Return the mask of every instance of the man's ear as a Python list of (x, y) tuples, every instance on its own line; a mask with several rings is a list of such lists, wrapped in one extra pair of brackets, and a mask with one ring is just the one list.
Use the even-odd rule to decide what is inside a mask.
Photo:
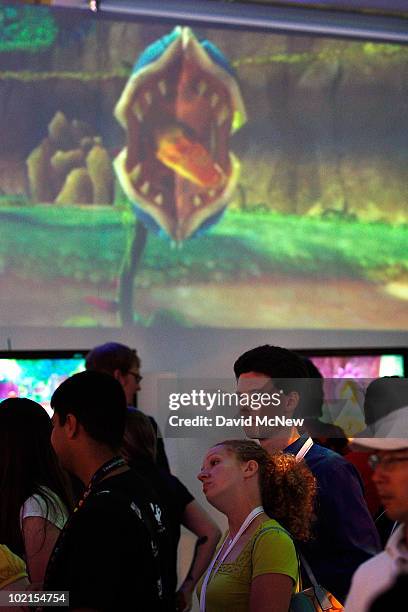
[(74, 415), (70, 413), (68, 413), (66, 417), (65, 423), (64, 426), (67, 436), (69, 439), (73, 439), (77, 437), (79, 430), (80, 423)]
[(120, 382), (123, 375), (122, 374), (121, 370), (117, 368), (118, 369), (115, 369), (113, 373), (113, 377)]
[(285, 412), (286, 412), (288, 417), (292, 416), (294, 413), (298, 405), (300, 400), (300, 396), (298, 392), (296, 391), (292, 391), (287, 394), (287, 401), (286, 408)]
[(245, 465), (244, 470), (244, 475), (246, 478), (250, 478), (257, 474), (259, 470), (259, 466), (257, 461), (253, 460), (249, 460)]

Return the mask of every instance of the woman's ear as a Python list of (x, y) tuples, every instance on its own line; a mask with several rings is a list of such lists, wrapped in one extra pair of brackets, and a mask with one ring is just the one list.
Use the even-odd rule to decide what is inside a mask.
[(244, 477), (248, 478), (252, 477), (258, 473), (259, 467), (258, 462), (254, 460), (250, 460), (246, 462), (244, 469)]

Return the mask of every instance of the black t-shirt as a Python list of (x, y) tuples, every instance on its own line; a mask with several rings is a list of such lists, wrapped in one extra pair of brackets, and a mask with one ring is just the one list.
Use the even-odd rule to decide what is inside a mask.
[(171, 474), (158, 468), (154, 463), (147, 460), (140, 459), (131, 463), (133, 470), (139, 474), (149, 482), (163, 507), (167, 521), (167, 526), (170, 533), (171, 543), (170, 555), (172, 559), (171, 564), (172, 570), (170, 570), (170, 589), (175, 592), (177, 585), (177, 553), (181, 530), (182, 519), (186, 506), (195, 499), (188, 490), (178, 478)]
[[(96, 485), (78, 510), (72, 516), (57, 543), (49, 564), (44, 590), (65, 590), (70, 592), (70, 608), (89, 607), (104, 611), (114, 611), (127, 609), (144, 610), (160, 610), (169, 609), (160, 596), (162, 585), (161, 567), (166, 566), (166, 558), (159, 561), (157, 544), (166, 532), (160, 507), (134, 472), (130, 470), (121, 474), (107, 478)], [(162, 556), (167, 553), (160, 551)]]
[(154, 418), (151, 416), (147, 415), (153, 427), (157, 440), (157, 450), (156, 463), (159, 468), (165, 472), (170, 473), (170, 468), (164, 445), (163, 437), (159, 430), (158, 425)]

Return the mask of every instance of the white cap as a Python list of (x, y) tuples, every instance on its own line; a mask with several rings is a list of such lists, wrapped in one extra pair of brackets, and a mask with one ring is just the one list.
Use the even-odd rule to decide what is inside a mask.
[(383, 450), (393, 450), (408, 449), (408, 405), (388, 414), (369, 426), (350, 441), (353, 447), (362, 447), (370, 449)]

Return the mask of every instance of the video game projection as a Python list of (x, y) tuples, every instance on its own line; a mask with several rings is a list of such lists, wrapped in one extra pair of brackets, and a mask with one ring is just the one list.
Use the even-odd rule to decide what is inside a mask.
[(208, 28), (115, 18), (95, 18), (83, 11), (0, 3), (0, 220), (1, 326), (102, 327), (177, 325), (192, 327), (275, 329), (281, 328), (399, 330), (408, 326), (408, 205), (406, 76), (408, 65), (408, 48), (394, 44), (277, 34), (239, 29)]

